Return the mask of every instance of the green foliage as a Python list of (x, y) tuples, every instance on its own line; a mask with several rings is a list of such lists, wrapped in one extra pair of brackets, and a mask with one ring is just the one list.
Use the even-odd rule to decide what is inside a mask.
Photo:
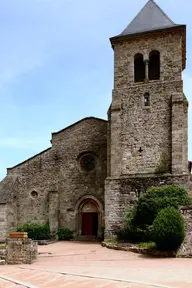
[(155, 172), (158, 174), (168, 173), (170, 169), (169, 161), (168, 156), (166, 153), (162, 153), (160, 160), (159, 166), (156, 168)]
[(50, 237), (50, 232), (49, 225), (45, 224), (28, 223), (24, 223), (24, 224), (19, 225), (17, 229), (17, 232), (24, 231), (22, 232), (27, 232), (30, 239), (37, 240), (48, 240)]
[(57, 233), (58, 237), (58, 240), (65, 240), (65, 241), (73, 239), (73, 231), (68, 228), (59, 228)]
[(129, 227), (125, 227), (125, 228), (120, 230), (116, 232), (118, 242), (119, 241), (126, 241), (132, 243), (146, 242), (150, 240), (150, 236), (149, 231), (148, 229), (142, 229), (138, 227), (135, 227), (130, 225)]
[(159, 212), (163, 209), (167, 207), (173, 207), (177, 210), (180, 205), (187, 205), (191, 204), (191, 200), (188, 195), (188, 193), (183, 187), (172, 185), (168, 186), (150, 188), (144, 195), (142, 195), (139, 199), (137, 203), (131, 212), (127, 213), (125, 219), (125, 226), (123, 230), (116, 232), (118, 240), (122, 240), (135, 243), (143, 242), (147, 242), (151, 241), (151, 227), (153, 223)]
[(171, 185), (172, 186), (157, 187), (149, 189), (144, 195), (140, 197), (136, 206), (132, 213), (132, 215), (127, 217), (126, 222), (127, 226), (137, 227), (141, 229), (145, 229), (152, 224), (158, 213), (160, 211), (164, 208), (171, 206), (177, 208), (181, 205), (187, 205), (191, 203), (188, 193), (183, 187)]
[(155, 250), (156, 249), (156, 245), (155, 242), (149, 241), (151, 242), (143, 242), (138, 244), (138, 247), (151, 250)]
[(107, 243), (117, 243), (117, 239), (115, 238), (111, 238), (113, 239), (105, 239), (104, 242)]
[(162, 209), (158, 214), (152, 225), (151, 230), (151, 235), (153, 240), (156, 244), (158, 250), (166, 250), (164, 251), (170, 250), (174, 251), (178, 249), (183, 241), (185, 236), (184, 227), (184, 221), (180, 213), (173, 207), (169, 207)]

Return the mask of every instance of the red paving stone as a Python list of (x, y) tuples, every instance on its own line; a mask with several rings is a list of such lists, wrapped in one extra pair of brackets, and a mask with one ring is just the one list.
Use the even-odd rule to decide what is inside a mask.
[[(101, 247), (99, 243), (61, 242), (45, 246), (39, 246), (39, 250), (40, 254), (37, 262), (31, 265), (4, 266), (0, 266), (0, 276), (7, 277), (34, 285), (40, 288), (89, 288), (150, 288), (155, 287), (148, 284), (145, 285), (134, 283), (125, 282), (129, 280), (162, 285), (167, 285), (174, 288), (192, 288), (192, 259), (165, 259), (147, 258), (140, 255), (129, 252), (111, 250)], [(7, 282), (0, 279), (0, 288), (17, 288), (15, 287), (23, 288), (27, 286), (19, 286), (13, 283)], [(94, 278), (82, 277), (82, 275), (86, 276), (90, 275)], [(113, 281), (113, 279), (121, 280), (123, 281)], [(96, 279), (99, 277), (106, 279)]]

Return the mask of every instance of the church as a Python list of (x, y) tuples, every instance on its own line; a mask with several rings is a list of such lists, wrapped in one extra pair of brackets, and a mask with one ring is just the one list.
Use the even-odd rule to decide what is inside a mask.
[(7, 175), (0, 183), (0, 241), (4, 241), (10, 231), (14, 231), (18, 225), (28, 222), (45, 224), (49, 223), (51, 233), (55, 234), (60, 227), (72, 229), (76, 238), (81, 239), (92, 236), (101, 237), (104, 231), (105, 237), (113, 237), (115, 231), (123, 226), (125, 211), (131, 209), (137, 200), (149, 187), (176, 184), (189, 188), (190, 182), (190, 177), (188, 165), (188, 101), (183, 92), (182, 72), (186, 66), (186, 26), (175, 24), (161, 9), (153, 0), (149, 0), (144, 7), (128, 26), (117, 36), (110, 38), (111, 45), (114, 52), (114, 84), (111, 101), (108, 112), (108, 121), (92, 117), (85, 118), (60, 131), (52, 133), (51, 147), (46, 150), (7, 170)]

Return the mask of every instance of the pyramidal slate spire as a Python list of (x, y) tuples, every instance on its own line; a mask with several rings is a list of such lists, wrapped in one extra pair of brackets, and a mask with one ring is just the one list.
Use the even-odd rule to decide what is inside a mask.
[(149, 0), (143, 8), (132, 21), (126, 28), (119, 36), (122, 36), (134, 34), (151, 31), (156, 30), (169, 28), (177, 26), (164, 12), (153, 0)]

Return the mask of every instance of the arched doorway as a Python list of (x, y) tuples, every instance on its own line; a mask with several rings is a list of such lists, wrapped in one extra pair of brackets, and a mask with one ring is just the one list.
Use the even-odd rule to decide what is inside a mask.
[(102, 205), (98, 199), (92, 196), (85, 196), (79, 200), (76, 205), (76, 221), (77, 235), (87, 237), (91, 237), (89, 236), (96, 237), (101, 237), (102, 233), (103, 221), (103, 209)]
[(96, 236), (97, 238), (98, 228), (98, 210), (96, 205), (93, 201), (87, 200), (83, 206), (82, 209), (82, 236)]

